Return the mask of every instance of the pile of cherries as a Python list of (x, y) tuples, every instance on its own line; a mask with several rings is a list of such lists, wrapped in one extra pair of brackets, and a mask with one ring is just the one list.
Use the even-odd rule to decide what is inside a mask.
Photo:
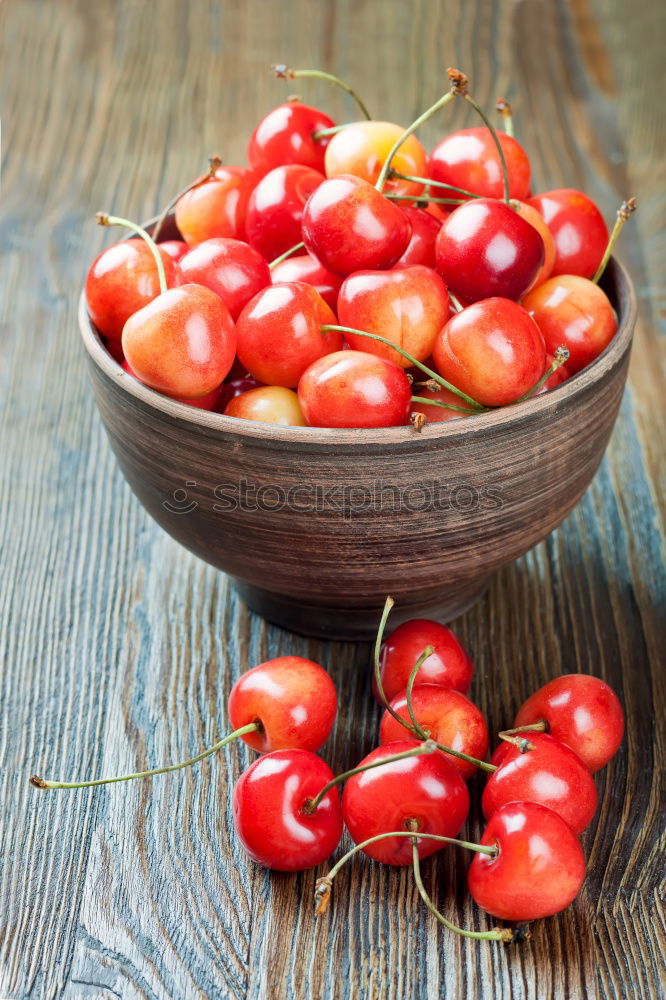
[[(233, 732), (189, 761), (134, 774), (79, 782), (46, 781), (33, 776), (30, 783), (39, 788), (80, 788), (163, 773), (195, 764), (238, 737), (261, 755), (237, 779), (232, 797), (235, 829), (249, 856), (266, 868), (293, 873), (320, 865), (337, 849), (345, 827), (355, 844), (316, 885), (316, 913), (328, 908), (334, 877), (357, 851), (390, 866), (412, 865), (419, 893), (432, 913), (446, 926), (467, 937), (511, 942), (527, 936), (523, 923), (559, 912), (573, 900), (583, 883), (585, 863), (578, 837), (595, 814), (597, 795), (592, 774), (607, 763), (619, 747), (624, 731), (623, 711), (614, 692), (602, 680), (583, 674), (564, 675), (546, 684), (525, 702), (488, 763), (488, 726), (478, 708), (467, 696), (473, 673), (472, 661), (450, 628), (425, 619), (410, 620), (382, 639), (393, 600), (388, 597), (375, 644), (374, 692), (385, 710), (380, 725), (380, 745), (351, 770), (336, 776), (317, 753), (332, 732), (337, 710), (336, 691), (330, 677), (320, 665), (297, 656), (286, 656), (260, 664), (242, 675), (230, 692), (228, 710)], [(450, 844), (476, 852), (468, 872), (469, 891), (479, 906), (495, 917), (522, 925), (475, 932), (458, 928), (437, 910), (422, 882), (419, 861)], [(470, 800), (466, 782), (479, 769), (489, 774), (481, 802), (487, 825), (479, 844), (456, 839), (468, 816)]]
[[(509, 105), (498, 101), (506, 131), (496, 130), (468, 92), (468, 81), (458, 70), (448, 70), (450, 89), (408, 128), (370, 118), (362, 101), (356, 99), (365, 119), (337, 126), (326, 114), (293, 98), (273, 109), (257, 125), (248, 144), (248, 166), (225, 166), (214, 157), (208, 172), (191, 183), (162, 214), (152, 234), (158, 240), (171, 206), (182, 240), (158, 241), (127, 220), (100, 214), (100, 223), (126, 225), (144, 238), (119, 242), (99, 254), (88, 272), (85, 291), (90, 316), (117, 362), (145, 385), (183, 403), (240, 418), (292, 426), (377, 427), (448, 420), (515, 403), (556, 386), (591, 363), (607, 347), (617, 329), (617, 317), (599, 282), (621, 227), (635, 207), (634, 198), (622, 204), (611, 238), (594, 201), (578, 190), (560, 189), (532, 195), (529, 157), (513, 135)], [(471, 103), (485, 124), (453, 132), (436, 144), (429, 157), (414, 131), (456, 97)], [(354, 93), (337, 78), (315, 71), (280, 68), (283, 78), (322, 76)]]

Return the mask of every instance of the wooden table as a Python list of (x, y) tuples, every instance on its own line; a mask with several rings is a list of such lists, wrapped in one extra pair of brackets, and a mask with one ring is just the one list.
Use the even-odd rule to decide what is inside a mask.
[[(663, 414), (656, 329), (663, 293), (659, 165), (663, 163), (663, 4), (614, 0), (537, 0), (289, 3), (156, 0), (8, 0), (0, 6), (4, 137), (1, 294), (2, 328), (2, 717), (0, 998), (27, 998), (424, 998), (657, 997), (662, 966), (664, 917), (660, 904), (660, 770), (665, 748), (654, 714), (666, 697), (659, 609), (665, 586), (660, 558), (658, 444)], [(611, 220), (621, 197), (637, 194), (640, 211), (625, 231), (620, 252), (637, 285), (641, 314), (628, 389), (606, 459), (581, 505), (546, 542), (497, 576), (483, 601), (455, 624), (477, 663), (473, 693), (495, 729), (507, 723), (525, 695), (553, 675), (578, 670), (598, 674), (614, 684), (627, 708), (628, 732), (622, 751), (598, 779), (600, 811), (583, 838), (589, 869), (584, 891), (567, 913), (536, 925), (532, 942), (519, 948), (467, 943), (441, 929), (418, 902), (410, 873), (358, 861), (339, 877), (331, 915), (315, 922), (311, 904), (315, 873), (275, 877), (249, 863), (233, 835), (230, 786), (251, 755), (239, 746), (187, 773), (92, 791), (39, 794), (27, 785), (30, 772), (90, 777), (183, 758), (212, 742), (226, 726), (225, 695), (240, 672), (266, 658), (293, 651), (324, 662), (338, 684), (343, 710), (326, 755), (337, 770), (353, 765), (376, 740), (378, 712), (369, 694), (369, 647), (310, 641), (266, 625), (237, 602), (224, 577), (189, 555), (152, 523), (124, 484), (94, 410), (76, 327), (76, 301), (85, 269), (107, 236), (93, 225), (96, 208), (146, 218), (197, 172), (213, 151), (240, 163), (252, 124), (295, 87), (272, 79), (266, 67), (285, 58), (297, 66), (323, 66), (354, 82), (378, 115), (407, 123), (445, 87), (443, 67), (457, 64), (469, 74), (476, 97), (489, 109), (500, 93), (514, 101), (518, 134), (532, 155), (536, 189), (569, 185), (589, 191)], [(465, 895), (465, 858), (450, 850), (424, 865), (424, 875), (443, 911), (468, 928), (490, 926)], [(299, 92), (343, 121), (355, 113), (345, 96), (303, 80)], [(424, 142), (473, 119), (458, 105), (424, 130)]]

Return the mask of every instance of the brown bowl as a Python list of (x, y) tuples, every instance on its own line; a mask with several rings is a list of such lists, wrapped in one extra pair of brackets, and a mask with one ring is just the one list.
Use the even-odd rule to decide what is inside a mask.
[(371, 638), (388, 592), (397, 600), (393, 621), (424, 615), (447, 621), (464, 611), (482, 594), (491, 573), (526, 552), (559, 525), (583, 495), (598, 468), (616, 418), (626, 378), (636, 313), (634, 289), (624, 267), (612, 260), (603, 283), (618, 313), (619, 329), (610, 345), (592, 366), (536, 399), (477, 416), (426, 426), (420, 434), (410, 427), (347, 430), (278, 427), (195, 409), (154, 392), (123, 371), (105, 349), (81, 299), (79, 319), (97, 405), (121, 469), (140, 502), (168, 533), (204, 560), (231, 575), (244, 601), (268, 620), (300, 633), (342, 639)]

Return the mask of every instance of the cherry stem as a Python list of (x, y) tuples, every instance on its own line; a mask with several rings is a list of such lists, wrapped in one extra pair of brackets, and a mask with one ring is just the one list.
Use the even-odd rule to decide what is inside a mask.
[(482, 932), (469, 931), (461, 928), (454, 924), (441, 914), (432, 901), (423, 884), (420, 869), (420, 863), (417, 838), (413, 836), (412, 843), (412, 849), (414, 877), (418, 891), (425, 905), (438, 921), (450, 930), (461, 936), (476, 940), (482, 940), (510, 942), (514, 939), (514, 931), (509, 928), (496, 928), (490, 931)]
[(518, 748), (522, 754), (536, 749), (535, 745), (529, 741), (526, 737), (522, 737), (518, 735), (511, 735), (506, 732), (500, 732), (498, 735), (500, 739)]
[(475, 110), (483, 120), (490, 132), (497, 150), (500, 159), (503, 176), (504, 192), (504, 201), (508, 206), (510, 203), (510, 194), (508, 170), (503, 150), (495, 129), (490, 120), (482, 109), (472, 97), (468, 93), (464, 93), (464, 98)]
[(299, 250), (304, 249), (305, 243), (301, 242), (296, 244), (283, 253), (268, 264), (269, 270), (271, 270), (280, 263), (299, 251)]
[(384, 196), (393, 201), (397, 200), (399, 201), (422, 202), (453, 205), (457, 206), (465, 203), (466, 199), (460, 199), (442, 198), (430, 195), (426, 193), (422, 193), (418, 195), (412, 195), (387, 192)]
[(388, 756), (376, 761), (353, 768), (337, 775), (321, 789), (314, 799), (308, 800), (303, 804), (303, 811), (309, 814), (314, 813), (326, 794), (339, 784), (356, 775), (388, 764), (413, 757), (431, 754), (438, 748), (433, 740), (428, 740), (406, 751)]
[(540, 720), (532, 724), (529, 724), (512, 729), (508, 729), (501, 732), (498, 735), (502, 738), (509, 736), (519, 735), (525, 732), (548, 732), (548, 723), (544, 720)]
[(560, 346), (554, 353), (553, 360), (550, 366), (534, 386), (525, 394), (516, 401), (518, 403), (522, 402), (534, 396), (556, 370), (562, 366), (568, 359), (570, 355), (569, 349), (564, 346)]
[(449, 288), (448, 292), (450, 300), (454, 306), (457, 312), (463, 311), (463, 306), (454, 294), (453, 294)]
[(612, 231), (609, 238), (607, 246), (598, 269), (592, 278), (592, 282), (597, 284), (601, 278), (605, 270), (623, 226), (636, 209), (637, 205), (636, 199), (632, 197), (622, 202), (620, 207), (617, 212), (617, 217)]
[(384, 344), (394, 350), (410, 362), (410, 365), (418, 368), (445, 388), (458, 396), (476, 410), (480, 412), (485, 412), (486, 408), (466, 394), (445, 380), (437, 373), (419, 361), (406, 351), (387, 338), (361, 330), (335, 324), (325, 324), (321, 326), (321, 331), (335, 331), (357, 335), (371, 339)]
[(323, 138), (334, 135), (353, 125), (364, 124), (361, 122), (349, 122), (322, 129), (311, 133), (311, 137), (316, 141)]
[(434, 651), (434, 647), (428, 645), (419, 656), (410, 673), (407, 684), (405, 695), (407, 707), (415, 734), (421, 739), (430, 739), (430, 734), (426, 733), (420, 724), (415, 714), (412, 701), (412, 693), (416, 677), (423, 663)]
[(498, 98), (496, 101), (496, 110), (503, 120), (504, 132), (513, 139), (514, 135), (513, 114), (511, 104), (504, 98)]
[(213, 746), (192, 758), (180, 763), (140, 772), (124, 775), (79, 782), (48, 781), (33, 775), (30, 779), (30, 784), (39, 789), (72, 789), (90, 787), (148, 777), (174, 771), (191, 766), (212, 755), (232, 741), (249, 733), (261, 731), (261, 723), (255, 721), (237, 729), (223, 738)]
[(367, 120), (370, 120), (371, 116), (364, 103), (354, 89), (336, 76), (321, 70), (294, 70), (284, 64), (276, 64), (271, 67), (277, 77), (282, 79), (311, 78), (323, 80), (333, 84), (341, 89), (352, 97)]
[(192, 190), (212, 179), (219, 168), (222, 164), (222, 160), (218, 155), (209, 157), (209, 168), (207, 173), (197, 178), (185, 187), (175, 196), (169, 201), (158, 218), (153, 228), (152, 237), (156, 244), (167, 216), (181, 198)]
[(411, 398), (412, 402), (422, 403), (423, 404), (432, 405), (468, 415), (474, 415), (479, 411), (477, 411), (436, 400), (432, 400), (428, 398), (420, 396), (412, 396)]
[(389, 172), (389, 178), (398, 178), (417, 183), (422, 183), (427, 186), (441, 188), (473, 198), (477, 198), (481, 197), (479, 194), (442, 182), (434, 180), (432, 178), (408, 175), (391, 168)]
[(146, 242), (154, 257), (157, 269), (160, 288), (160, 293), (164, 293), (168, 289), (163, 260), (156, 244), (147, 231), (132, 221), (119, 217), (113, 216), (103, 212), (97, 212), (96, 217), (97, 223), (102, 226), (121, 226), (129, 229), (139, 236)]

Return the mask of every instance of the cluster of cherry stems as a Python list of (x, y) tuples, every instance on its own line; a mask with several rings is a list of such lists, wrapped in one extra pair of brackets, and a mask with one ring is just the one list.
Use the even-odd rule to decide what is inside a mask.
[[(332, 732), (337, 710), (336, 690), (329, 675), (319, 664), (293, 655), (264, 662), (243, 674), (230, 691), (227, 710), (234, 731), (189, 761), (134, 774), (79, 782), (49, 781), (33, 776), (30, 782), (39, 789), (81, 788), (160, 774), (196, 764), (238, 738), (261, 754), (239, 777), (232, 792), (235, 829), (250, 858), (269, 869), (292, 872), (318, 867), (337, 849), (345, 826), (355, 845), (316, 883), (315, 906), (319, 915), (328, 908), (333, 882), (343, 865), (360, 850), (375, 861), (395, 866), (412, 865), (417, 888), (425, 904), (441, 923), (465, 937), (510, 942), (528, 938), (527, 922), (559, 912), (574, 899), (584, 880), (585, 863), (578, 837), (594, 815), (598, 798), (592, 774), (606, 764), (618, 749), (624, 732), (624, 715), (617, 696), (604, 681), (586, 674), (569, 674), (550, 681), (524, 703), (488, 763), (488, 729), (479, 708), (466, 695), (473, 676), (473, 663), (452, 630), (434, 621), (416, 618), (399, 626), (383, 641), (385, 626), (394, 601), (387, 597), (374, 648), (374, 694), (383, 707), (379, 746), (351, 770), (336, 776), (317, 753)], [(519, 925), (480, 931), (462, 930), (437, 910), (423, 883), (419, 861), (448, 845), (458, 845), (475, 853), (467, 878), (472, 899), (490, 915)], [(481, 802), (487, 825), (479, 843), (456, 839), (467, 818), (470, 802), (466, 781), (479, 769), (489, 774)]]
[[(172, 206), (180, 238), (155, 243), (139, 226), (102, 213), (99, 222), (129, 226), (147, 241), (125, 240), (103, 251), (91, 266), (85, 285), (89, 315), (116, 361), (143, 384), (182, 403), (236, 417), (292, 426), (381, 427), (468, 417), (548, 391), (590, 364), (608, 346), (617, 329), (617, 316), (599, 283), (622, 225), (636, 205), (633, 198), (622, 205), (611, 237), (595, 203), (580, 191), (559, 188), (532, 196), (530, 160), (514, 134), (507, 102), (498, 102), (505, 130), (496, 130), (470, 94), (466, 77), (449, 69), (449, 89), (407, 128), (371, 119), (363, 103), (347, 85), (328, 74), (279, 66), (276, 72), (286, 78), (323, 76), (355, 96), (364, 120), (337, 125), (323, 112), (294, 98), (274, 108), (257, 124), (248, 145), (248, 166), (224, 166), (218, 158), (166, 208), (152, 231), (158, 241)], [(427, 154), (414, 131), (457, 97), (474, 106), (485, 124), (448, 134)]]

